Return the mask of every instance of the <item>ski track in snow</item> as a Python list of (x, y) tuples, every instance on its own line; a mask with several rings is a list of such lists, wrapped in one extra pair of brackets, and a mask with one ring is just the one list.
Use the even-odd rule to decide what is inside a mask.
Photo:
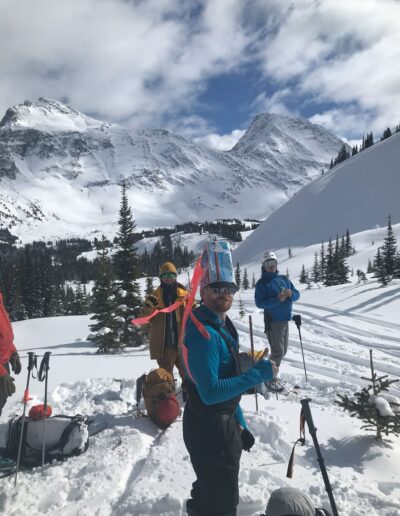
[[(360, 431), (360, 422), (334, 405), (338, 393), (352, 394), (367, 383), (360, 377), (369, 375), (368, 347), (374, 349), (374, 360), (377, 372), (400, 376), (400, 359), (396, 351), (399, 325), (372, 317), (366, 317), (347, 311), (309, 303), (296, 303), (296, 312), (303, 316), (302, 336), (309, 382), (305, 383), (302, 357), (297, 329), (291, 324), (289, 350), (281, 368), (281, 375), (288, 383), (287, 391), (276, 400), (272, 392), (267, 400), (258, 395), (259, 411), (255, 412), (254, 396), (243, 396), (241, 403), (250, 428), (256, 438), (255, 452), (243, 453), (241, 463), (239, 516), (254, 516), (262, 513), (271, 492), (276, 488), (290, 485), (303, 489), (318, 505), (330, 508), (309, 434), (305, 447), (296, 447), (294, 476), (292, 480), (286, 480), (286, 468), (294, 441), (298, 438), (298, 420), (300, 412), (300, 399), (307, 397), (312, 399), (314, 419), (318, 428), (318, 436), (340, 514), (346, 516), (398, 516), (400, 512), (400, 472), (393, 468), (400, 463), (400, 454), (395, 446), (378, 446), (372, 437)], [(53, 413), (82, 414), (93, 416), (94, 422), (104, 426), (103, 430), (91, 437), (88, 451), (63, 463), (46, 464), (44, 477), (39, 468), (19, 473), (17, 490), (13, 489), (13, 477), (2, 480), (0, 486), (0, 510), (12, 516), (28, 513), (32, 515), (93, 516), (183, 516), (194, 475), (182, 438), (182, 417), (165, 431), (158, 430), (147, 417), (135, 417), (135, 380), (143, 371), (143, 348), (130, 355), (104, 357), (98, 356), (93, 359), (112, 365), (116, 360), (138, 360), (130, 378), (86, 378), (73, 383), (59, 384), (51, 394)], [(252, 314), (255, 346), (259, 350), (266, 345), (262, 313), (255, 311), (249, 294), (244, 303), (247, 312)], [(239, 331), (242, 349), (249, 348), (249, 328), (238, 316), (238, 303), (235, 299), (232, 316)], [(55, 356), (65, 356), (65, 346), (57, 345), (52, 348)], [(400, 399), (400, 388), (393, 387), (389, 392)], [(80, 354), (76, 360), (90, 360), (89, 354)], [(301, 386), (296, 392), (290, 388), (295, 383)], [(41, 401), (36, 395), (33, 402)]]

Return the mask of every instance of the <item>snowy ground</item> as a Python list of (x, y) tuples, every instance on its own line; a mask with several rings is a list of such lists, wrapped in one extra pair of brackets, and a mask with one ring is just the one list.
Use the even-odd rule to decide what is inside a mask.
[[(308, 493), (317, 504), (329, 507), (312, 442), (308, 434), (306, 446), (297, 448), (293, 481), (286, 478), (286, 467), (293, 443), (298, 438), (300, 398), (310, 397), (317, 433), (341, 516), (394, 516), (400, 514), (400, 438), (392, 438), (386, 445), (379, 445), (360, 428), (360, 421), (350, 417), (333, 403), (337, 393), (352, 393), (365, 383), (360, 377), (368, 375), (369, 348), (373, 348), (376, 370), (400, 378), (400, 325), (395, 316), (400, 312), (400, 281), (384, 289), (371, 280), (365, 285), (352, 284), (304, 291), (296, 307), (303, 319), (302, 334), (310, 384), (305, 384), (297, 329), (292, 323), (290, 330), (290, 348), (280, 374), (290, 385), (301, 384), (301, 394), (290, 393), (279, 398), (259, 399), (259, 410), (256, 414), (254, 396), (244, 396), (242, 404), (251, 430), (256, 437), (256, 445), (250, 453), (244, 452), (241, 463), (239, 515), (258, 515), (264, 510), (269, 494), (279, 486), (294, 485)], [(148, 359), (148, 349), (138, 349), (114, 356), (99, 356), (85, 338), (88, 332), (88, 316), (78, 316), (25, 321), (14, 324), (17, 345), (21, 351), (24, 369), (17, 379), (17, 393), (6, 406), (0, 422), (5, 423), (10, 415), (22, 412), (21, 398), (26, 379), (26, 352), (33, 350), (40, 354), (47, 350), (52, 351), (49, 375), (49, 389), (53, 413), (97, 415), (108, 423), (107, 429), (91, 438), (88, 452), (61, 464), (46, 465), (44, 477), (39, 469), (21, 472), (16, 490), (11, 478), (0, 480), (0, 508), (9, 515), (35, 514), (86, 515), (182, 515), (194, 476), (182, 439), (181, 420), (177, 420), (165, 433), (159, 431), (148, 419), (134, 417), (134, 379), (155, 365)], [(262, 316), (253, 303), (253, 290), (240, 294), (247, 314), (243, 319), (239, 319), (237, 298), (232, 314), (240, 333), (242, 348), (249, 347), (248, 314), (252, 314), (256, 349), (265, 347)], [(32, 405), (42, 401), (44, 385), (34, 380), (31, 385)], [(392, 394), (400, 397), (399, 386), (392, 389)]]

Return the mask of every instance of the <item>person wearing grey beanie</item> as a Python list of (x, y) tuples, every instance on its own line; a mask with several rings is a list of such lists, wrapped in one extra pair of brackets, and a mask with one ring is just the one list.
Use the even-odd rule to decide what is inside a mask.
[(324, 509), (315, 508), (309, 497), (304, 493), (298, 489), (291, 487), (284, 487), (276, 490), (272, 493), (267, 504), (265, 516), (330, 516), (328, 512)]

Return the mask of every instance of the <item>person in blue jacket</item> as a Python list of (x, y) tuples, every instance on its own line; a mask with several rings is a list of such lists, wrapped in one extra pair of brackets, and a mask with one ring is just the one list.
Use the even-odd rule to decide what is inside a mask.
[(193, 311), (193, 315), (208, 334), (209, 339), (199, 329), (199, 324), (189, 320), (186, 327), (184, 342), (187, 352), (185, 364), (188, 397), (183, 416), (183, 436), (196, 477), (192, 487), (191, 496), (186, 505), (187, 514), (193, 516), (217, 515), (222, 516), (236, 516), (236, 510), (239, 500), (238, 478), (242, 449), (249, 451), (254, 443), (254, 438), (248, 429), (239, 402), (244, 392), (262, 382), (273, 379), (275, 366), (271, 360), (261, 360), (246, 372), (241, 374), (238, 349), (238, 335), (234, 326), (226, 314), (232, 305), (233, 297), (237, 289), (235, 283), (223, 281), (204, 284), (201, 289), (202, 305)]
[[(281, 275), (277, 269), (277, 258), (274, 252), (266, 252), (263, 257), (262, 272), (262, 276), (257, 282), (255, 288), (255, 303), (257, 307), (264, 310), (265, 331), (271, 348), (270, 359), (274, 361), (278, 369), (284, 356), (286, 355), (288, 347), (289, 333), (288, 322), (292, 317), (292, 304), (299, 299), (300, 295), (298, 291), (291, 282), (285, 275)], [(283, 388), (275, 381), (267, 385), (272, 390)]]

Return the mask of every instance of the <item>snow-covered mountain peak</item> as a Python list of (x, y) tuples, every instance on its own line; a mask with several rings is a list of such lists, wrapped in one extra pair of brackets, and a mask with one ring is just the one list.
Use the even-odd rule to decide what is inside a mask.
[(9, 108), (0, 123), (0, 128), (19, 129), (25, 128), (34, 129), (44, 132), (76, 131), (81, 132), (89, 128), (102, 127), (104, 123), (83, 114), (56, 100), (41, 97), (36, 101), (25, 100), (24, 103)]
[(289, 152), (294, 153), (303, 159), (308, 158), (314, 159), (316, 152), (320, 160), (330, 160), (335, 154), (332, 150), (341, 146), (344, 143), (323, 127), (312, 123), (305, 119), (299, 118), (291, 118), (287, 116), (270, 113), (264, 113), (256, 116), (243, 136), (231, 151), (238, 155), (251, 154), (266, 155), (273, 153), (285, 153)]
[[(182, 221), (237, 217), (264, 218), (290, 198), (303, 186), (320, 174), (344, 143), (326, 131), (306, 122), (276, 115), (262, 115), (257, 117), (235, 150), (225, 152), (209, 149), (163, 129), (133, 130), (93, 119), (55, 100), (41, 98), (34, 102), (27, 101), (8, 110), (0, 125), (0, 214), (9, 229), (21, 236), (32, 235), (32, 226), (42, 227), (40, 237), (68, 235), (86, 235), (94, 230), (107, 234), (111, 224), (117, 220), (121, 182), (125, 182), (136, 221), (140, 226), (173, 225)], [(249, 152), (241, 151), (248, 144)]]

